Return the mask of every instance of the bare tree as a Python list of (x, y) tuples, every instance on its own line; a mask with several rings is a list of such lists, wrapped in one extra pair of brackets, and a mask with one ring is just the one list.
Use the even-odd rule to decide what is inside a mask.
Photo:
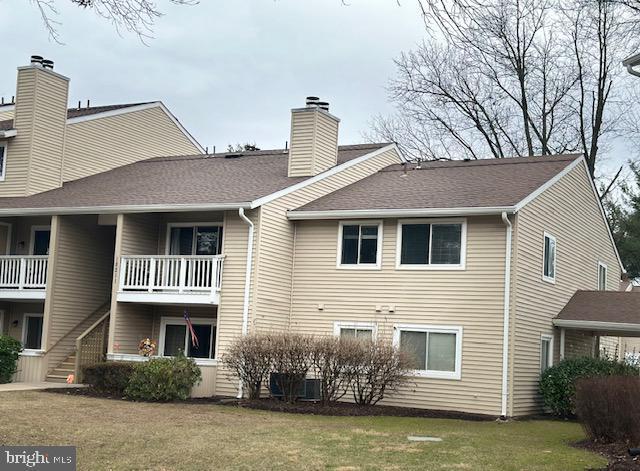
[(390, 117), (379, 116), (373, 120), (372, 137), (396, 140), (410, 156), (422, 159), (476, 158), (539, 155), (573, 152), (585, 153), (591, 175), (595, 178), (598, 158), (611, 139), (621, 131), (627, 103), (622, 97), (629, 86), (619, 61), (639, 44), (631, 26), (636, 14), (628, 5), (600, 0), (420, 0), (429, 38), (415, 50), (404, 54), (397, 61), (397, 77), (389, 84), (390, 95), (397, 107), (397, 115)]
[[(70, 0), (72, 4), (85, 9), (94, 11), (98, 15), (112, 23), (118, 32), (122, 30), (134, 33), (143, 41), (151, 36), (155, 22), (162, 14), (156, 3), (150, 0)], [(57, 6), (59, 0), (31, 0), (38, 9), (45, 27), (51, 39), (60, 43), (59, 29), (61, 22), (57, 20), (59, 13)], [(166, 0), (170, 3), (180, 5), (192, 5), (197, 4), (198, 0)]]

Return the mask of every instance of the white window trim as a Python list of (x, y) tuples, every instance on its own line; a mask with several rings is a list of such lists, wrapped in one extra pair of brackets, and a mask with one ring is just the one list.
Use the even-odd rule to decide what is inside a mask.
[(598, 261), (597, 274), (597, 290), (600, 290), (600, 267), (604, 268), (605, 273), (604, 274), (604, 286), (603, 291), (607, 291), (608, 265), (601, 261)]
[(540, 341), (539, 356), (540, 354), (539, 363), (540, 367), (539, 371), (542, 372), (542, 353), (541, 355), (542, 342), (545, 340), (549, 341), (548, 364), (545, 369), (549, 368), (549, 367), (553, 366), (554, 346), (554, 339), (553, 335), (545, 334), (540, 334)]
[[(23, 317), (23, 321), (21, 339), (23, 345), (27, 344), (26, 343), (27, 331), (27, 317), (38, 317), (43, 318), (45, 314), (41, 313), (24, 313)], [(29, 349), (25, 348), (22, 352), (25, 356), (38, 356), (44, 351), (41, 343), (40, 348), (34, 349)], [(41, 334), (41, 342), (44, 337), (44, 330)], [(43, 331), (44, 329), (44, 321), (43, 323)]]
[[(184, 318), (180, 317), (161, 317), (160, 330), (158, 346), (158, 357), (165, 357), (163, 353), (165, 344), (166, 328), (167, 325), (182, 325), (186, 326), (186, 322)], [(208, 325), (212, 326), (212, 333), (210, 341), (210, 352), (215, 350), (213, 349), (215, 340), (214, 337), (217, 337), (217, 319), (205, 318), (191, 318), (192, 324), (204, 325)], [(185, 338), (184, 350), (183, 351), (186, 356), (189, 339), (189, 332), (187, 327)], [(215, 356), (213, 358), (205, 359), (200, 360), (218, 360)], [(217, 351), (213, 352), (217, 355)]]
[[(29, 251), (29, 255), (33, 255), (33, 253), (35, 245), (35, 232), (38, 231), (49, 231), (50, 234), (51, 232), (51, 226), (49, 225), (32, 225), (31, 227), (30, 240)], [(50, 252), (50, 248), (49, 246), (49, 250)]]
[[(211, 227), (213, 226), (222, 228), (224, 227), (223, 222), (171, 222), (167, 224), (165, 246), (165, 254), (168, 255), (170, 254), (171, 239), (171, 229), (179, 227), (194, 227), (204, 226)], [(192, 247), (192, 253), (196, 248), (196, 231), (193, 232)], [(223, 239), (224, 237), (224, 229), (223, 232)]]
[(6, 179), (6, 166), (8, 154), (8, 143), (4, 142), (0, 142), (0, 147), (4, 148), (4, 152), (2, 164), (1, 169), (0, 182), (5, 181)]
[[(336, 266), (338, 269), (381, 270), (383, 239), (383, 230), (384, 228), (382, 220), (358, 220), (356, 221), (339, 221), (338, 240), (336, 262)], [(376, 264), (368, 263), (346, 264), (341, 263), (343, 232), (343, 225), (376, 226), (378, 227), (378, 231), (376, 257)], [(360, 246), (358, 244), (358, 251)]]
[[(445, 219), (439, 218), (419, 218), (417, 219), (401, 219), (397, 221), (396, 252), (396, 269), (401, 270), (435, 270), (439, 271), (446, 270), (466, 270), (466, 255), (467, 223), (467, 218), (449, 218)], [(402, 244), (402, 228), (403, 224), (428, 224), (432, 225), (445, 224), (461, 224), (461, 243), (460, 264), (401, 264)], [(431, 246), (432, 229), (429, 232), (429, 260), (431, 256)]]
[(340, 336), (342, 329), (370, 330), (371, 330), (372, 334), (372, 338), (374, 341), (377, 337), (377, 323), (363, 322), (351, 322), (335, 321), (334, 324), (334, 336)]
[[(418, 377), (459, 380), (461, 379), (462, 348), (463, 326), (457, 326), (425, 325), (417, 324), (394, 324), (393, 340), (393, 344), (396, 348), (400, 348), (400, 335), (401, 331), (408, 331), (434, 333), (447, 333), (456, 335), (455, 370), (450, 372), (427, 370), (412, 370), (410, 374), (413, 376)], [(426, 355), (429, 355), (427, 350)]]
[[(556, 237), (549, 233), (545, 231), (543, 232), (542, 257), (542, 280), (549, 283), (555, 284), (557, 276), (557, 258), (558, 246)], [(554, 270), (554, 277), (545, 276), (545, 243), (547, 237), (554, 242), (553, 264)]]

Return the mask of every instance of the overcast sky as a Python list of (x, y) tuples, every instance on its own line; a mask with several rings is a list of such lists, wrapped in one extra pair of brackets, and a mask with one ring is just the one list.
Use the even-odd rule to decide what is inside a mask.
[(157, 0), (166, 15), (157, 21), (154, 38), (145, 46), (133, 35), (125, 33), (120, 37), (111, 25), (91, 12), (70, 5), (69, 0), (58, 0), (61, 39), (64, 45), (50, 41), (33, 4), (24, 0), (0, 0), (0, 28), (5, 46), (0, 77), (0, 95), (15, 95), (15, 67), (27, 64), (30, 54), (38, 54), (55, 61), (55, 70), (71, 78), (69, 103), (90, 99), (94, 105), (129, 102), (162, 100), (204, 146), (216, 145), (218, 150), (230, 143), (254, 141), (262, 148), (282, 147), (289, 138), (289, 109), (303, 105), (305, 95), (316, 95), (331, 103), (331, 112), (341, 118), (340, 143), (359, 143), (372, 115), (391, 110), (384, 87), (394, 72), (393, 60), (400, 52), (411, 48), (423, 38), (424, 29), (416, 1), (376, 0), (349, 0), (345, 6), (340, 0), (203, 0), (200, 5), (176, 7), (163, 0)]

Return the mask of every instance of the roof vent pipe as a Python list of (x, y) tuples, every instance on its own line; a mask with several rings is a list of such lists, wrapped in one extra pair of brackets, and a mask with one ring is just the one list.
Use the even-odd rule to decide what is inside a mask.
[(51, 60), (47, 59), (43, 59), (41, 63), (42, 63), (43, 68), (53, 70), (54, 66), (54, 62)]
[(306, 106), (309, 107), (317, 107), (319, 99), (319, 97), (312, 96), (308, 96), (307, 98), (306, 96)]

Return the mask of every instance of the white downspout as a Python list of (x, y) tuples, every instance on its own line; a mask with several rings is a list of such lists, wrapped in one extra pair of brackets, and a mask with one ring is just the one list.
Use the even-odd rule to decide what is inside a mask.
[(503, 211), (501, 216), (503, 222), (506, 226), (506, 243), (505, 264), (504, 287), (503, 334), (502, 377), (501, 410), (501, 416), (506, 419), (507, 413), (508, 389), (509, 346), (510, 310), (510, 292), (511, 270), (512, 234), (512, 224), (508, 217), (507, 213)]
[[(243, 336), (247, 335), (248, 331), (249, 305), (250, 292), (253, 251), (254, 239), (254, 224), (245, 214), (244, 208), (239, 208), (239, 217), (249, 226), (247, 251), (246, 260), (245, 283), (244, 292), (243, 308), (242, 327), (241, 332)], [(238, 398), (243, 398), (243, 392), (242, 383), (240, 382), (238, 389)]]

